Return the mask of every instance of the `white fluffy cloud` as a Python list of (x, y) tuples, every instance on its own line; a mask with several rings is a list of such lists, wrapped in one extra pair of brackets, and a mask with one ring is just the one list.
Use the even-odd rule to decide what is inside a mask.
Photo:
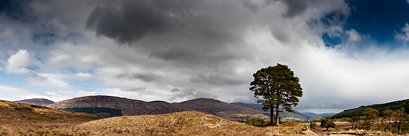
[(27, 50), (20, 50), (15, 54), (14, 54), (7, 59), (7, 63), (5, 69), (8, 72), (6, 73), (23, 74), (29, 74), (30, 70), (26, 68), (30, 65), (29, 56), (29, 54)]

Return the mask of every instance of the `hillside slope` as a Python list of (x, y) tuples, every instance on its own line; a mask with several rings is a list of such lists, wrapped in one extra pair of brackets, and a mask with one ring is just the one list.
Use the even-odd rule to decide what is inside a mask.
[(41, 98), (34, 98), (32, 99), (27, 99), (16, 101), (15, 102), (30, 104), (35, 105), (42, 106), (46, 106), (54, 103), (56, 103), (52, 101), (47, 99)]
[(119, 110), (125, 115), (137, 115), (158, 114), (178, 112), (185, 111), (199, 111), (216, 115), (220, 116), (228, 114), (262, 114), (263, 112), (259, 111), (249, 108), (226, 103), (217, 100), (211, 99), (201, 98), (187, 101), (179, 103), (169, 103), (161, 101), (146, 102), (142, 101), (110, 96), (89, 96), (85, 97), (82, 97), (61, 101), (47, 106), (53, 108), (68, 110), (72, 111), (73, 110), (91, 111), (96, 112), (97, 108), (109, 108), (112, 110)]
[(102, 118), (94, 115), (87, 114), (83, 113), (75, 113), (57, 109), (53, 109), (45, 107), (34, 105), (21, 103), (13, 102), (2, 100), (0, 100), (0, 119), (14, 120), (23, 121), (29, 121), (62, 122), (81, 122), (93, 120)]
[(381, 104), (376, 104), (365, 106), (359, 106), (361, 107), (345, 110), (341, 112), (331, 116), (331, 117), (335, 118), (350, 117), (350, 115), (354, 112), (358, 112), (360, 114), (367, 108), (371, 108), (376, 109), (380, 112), (378, 113), (383, 113), (381, 112), (387, 109), (396, 110), (397, 110), (401, 108), (404, 101), (409, 100), (409, 99), (404, 100), (396, 101), (395, 101), (387, 103)]
[(200, 112), (194, 111), (186, 111), (180, 112), (166, 114), (156, 115), (127, 116), (109, 118), (93, 121), (81, 124), (79, 127), (89, 130), (99, 130), (90, 134), (93, 135), (115, 134), (121, 132), (124, 134), (156, 135), (268, 135), (274, 133), (278, 133), (271, 129), (258, 128), (241, 123), (226, 120), (216, 116)]
[(261, 108), (264, 107), (260, 104), (251, 104), (239, 102), (235, 102), (233, 103), (229, 103), (232, 104), (240, 106), (251, 108), (255, 110), (263, 111), (263, 112), (265, 111)]

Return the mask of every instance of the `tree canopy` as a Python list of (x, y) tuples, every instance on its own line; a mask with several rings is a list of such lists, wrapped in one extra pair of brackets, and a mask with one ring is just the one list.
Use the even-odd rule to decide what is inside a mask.
[(249, 84), (251, 85), (250, 90), (254, 92), (254, 97), (256, 97), (258, 103), (262, 103), (264, 111), (271, 110), (271, 124), (273, 124), (273, 112), (275, 112), (276, 117), (276, 125), (279, 125), (279, 119), (280, 105), (285, 110), (289, 112), (296, 112), (292, 108), (292, 106), (297, 106), (299, 101), (298, 97), (301, 97), (303, 94), (301, 86), (299, 83), (299, 77), (294, 76), (294, 72), (289, 69), (288, 66), (277, 63), (276, 67), (270, 66), (266, 68), (262, 68), (253, 74), (254, 80)]
[(321, 125), (319, 125), (323, 128), (327, 128), (326, 129), (327, 132), (329, 128), (335, 128), (336, 125), (335, 124), (333, 121), (334, 120), (324, 119), (322, 120), (321, 121)]

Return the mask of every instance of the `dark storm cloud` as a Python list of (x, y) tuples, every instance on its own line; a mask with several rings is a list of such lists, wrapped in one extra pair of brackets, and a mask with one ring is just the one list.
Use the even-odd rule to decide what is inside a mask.
[(149, 33), (161, 33), (171, 28), (173, 20), (170, 13), (161, 11), (159, 7), (149, 1), (145, 0), (138, 0), (136, 1), (124, 1), (121, 8), (117, 9), (110, 7), (96, 7), (90, 15), (87, 20), (86, 28), (93, 30), (95, 30), (98, 35), (103, 35), (112, 38), (121, 43), (128, 43), (136, 41), (144, 36)]
[(234, 40), (231, 38), (236, 38), (235, 34), (235, 29), (242, 29), (241, 23), (248, 17), (241, 15), (237, 15), (235, 12), (242, 10), (235, 7), (228, 7), (233, 4), (241, 7), (249, 7), (252, 11), (256, 10), (257, 5), (251, 2), (229, 1), (218, 1), (212, 0), (204, 2), (205, 1), (187, 0), (165, 1), (153, 1), (145, 0), (131, 1), (125, 0), (119, 9), (111, 7), (103, 7), (99, 6), (94, 9), (88, 18), (86, 28), (95, 31), (97, 35), (101, 35), (115, 39), (118, 43), (131, 43), (148, 36), (162, 36), (159, 34), (165, 34), (180, 35), (176, 38), (186, 37), (184, 38), (200, 38), (196, 40), (206, 39), (210, 45), (214, 43), (219, 44), (228, 40)]
[(287, 5), (287, 9), (285, 13), (284, 12), (283, 16), (292, 18), (293, 17), (304, 12), (308, 7), (308, 5), (306, 4), (308, 4), (307, 0), (283, 0), (283, 2)]
[(2, 13), (9, 17), (10, 18), (16, 20), (23, 20), (28, 21), (28, 14), (26, 14), (30, 9), (27, 3), (31, 2), (28, 0), (2, 0), (0, 3), (0, 13)]
[(113, 39), (122, 44), (126, 43), (136, 50), (148, 53), (148, 58), (155, 58), (167, 61), (172, 61), (181, 62), (189, 67), (195, 65), (222, 65), (226, 61), (252, 57), (247, 52), (249, 47), (243, 39), (243, 32), (248, 26), (257, 5), (253, 3), (231, 0), (220, 1), (216, 0), (200, 1), (192, 0), (158, 1), (141, 0), (137, 1), (124, 1), (119, 8), (97, 6), (88, 17), (87, 22), (87, 29), (94, 30), (97, 35), (102, 35)]

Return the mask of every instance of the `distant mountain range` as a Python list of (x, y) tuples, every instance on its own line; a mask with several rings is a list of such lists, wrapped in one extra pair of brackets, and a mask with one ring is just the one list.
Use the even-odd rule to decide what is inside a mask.
[(375, 109), (379, 111), (379, 113), (383, 113), (381, 112), (387, 109), (396, 110), (402, 108), (402, 104), (409, 99), (405, 99), (407, 100), (403, 100), (395, 101), (391, 102), (382, 104), (376, 104), (365, 106), (359, 106), (361, 107), (345, 110), (330, 117), (336, 118), (349, 117), (350, 117), (353, 111), (354, 112), (358, 112), (360, 114), (367, 108), (371, 108)]
[(325, 113), (319, 114), (308, 112), (303, 112), (302, 114), (308, 117), (309, 118), (311, 118), (315, 116), (325, 117), (326, 116), (330, 116), (335, 114), (337, 113)]
[(31, 99), (27, 99), (16, 101), (15, 102), (30, 104), (41, 106), (46, 106), (54, 103), (56, 103), (52, 101), (47, 99), (41, 98), (35, 98)]
[(77, 112), (85, 112), (97, 115), (109, 116), (132, 115), (138, 115), (157, 114), (170, 113), (184, 111), (198, 111), (220, 116), (232, 115), (237, 114), (262, 114), (266, 112), (264, 112), (246, 107), (236, 105), (227, 103), (212, 99), (204, 98), (195, 99), (182, 102), (178, 103), (170, 103), (162, 101), (145, 102), (143, 101), (117, 97), (109, 96), (89, 96), (83, 97), (75, 98), (54, 103), (47, 106), (51, 108), (60, 109)]
[[(138, 115), (157, 114), (170, 113), (184, 111), (199, 111), (223, 117), (232, 120), (244, 120), (245, 116), (260, 115), (256, 117), (269, 117), (270, 113), (263, 110), (261, 104), (250, 104), (238, 102), (230, 103), (225, 103), (215, 99), (203, 98), (194, 99), (178, 103), (170, 103), (163, 101), (156, 101), (148, 102), (124, 98), (109, 96), (88, 96), (84, 97), (80, 97), (62, 101), (54, 103), (53, 101), (45, 99), (39, 98), (16, 101), (17, 102), (32, 104), (42, 106), (46, 106), (52, 108), (75, 112), (83, 112), (106, 117), (129, 115)], [(279, 117), (286, 118), (306, 120), (316, 116), (315, 118), (331, 115), (334, 113), (315, 114), (313, 113), (299, 113), (301, 112), (292, 113), (282, 112)]]

